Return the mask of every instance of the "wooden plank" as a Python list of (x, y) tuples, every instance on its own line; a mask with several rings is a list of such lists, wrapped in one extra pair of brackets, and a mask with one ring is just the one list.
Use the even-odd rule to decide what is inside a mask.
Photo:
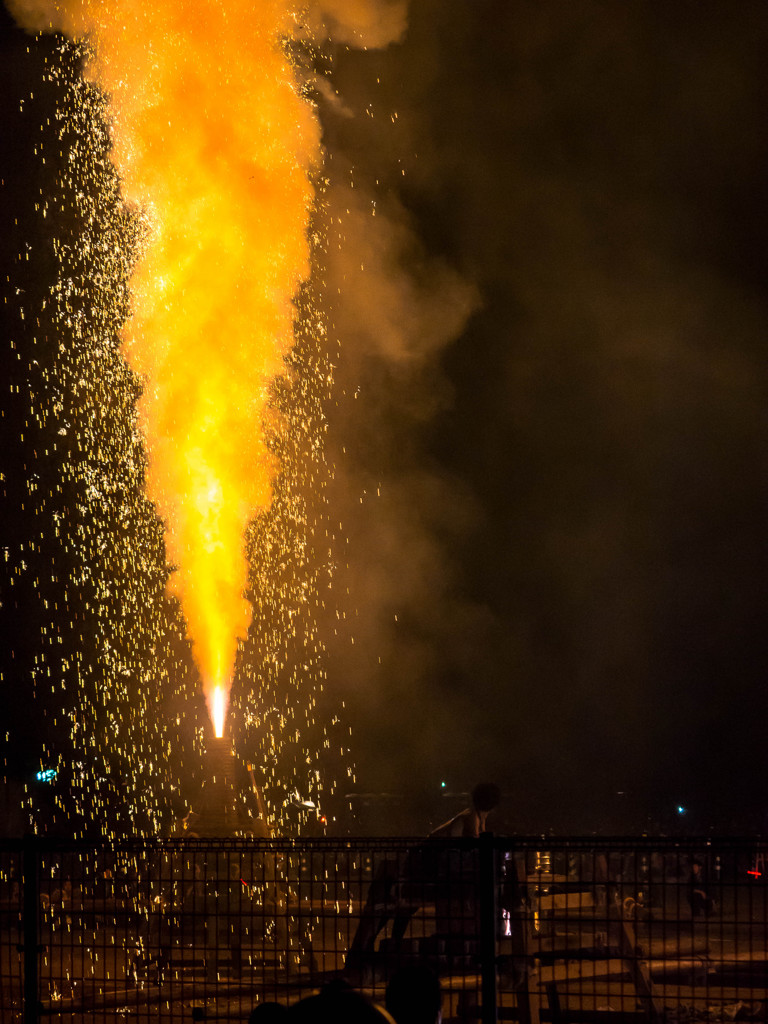
[(647, 1008), (649, 1019), (653, 1022), (661, 1021), (664, 1015), (663, 1007), (657, 1000), (654, 993), (653, 983), (647, 967), (638, 957), (638, 948), (633, 925), (626, 919), (622, 919), (620, 932), (622, 948), (639, 996)]
[(570, 961), (547, 966), (542, 966), (532, 973), (531, 981), (538, 980), (539, 984), (543, 986), (552, 983), (565, 983), (598, 978), (603, 979), (623, 977), (628, 977), (630, 972), (626, 963), (623, 959), (614, 958), (610, 959), (589, 961), (585, 960)]
[(594, 896), (591, 892), (575, 891), (570, 892), (539, 896), (537, 899), (536, 908), (540, 914), (564, 910), (569, 911), (595, 908)]

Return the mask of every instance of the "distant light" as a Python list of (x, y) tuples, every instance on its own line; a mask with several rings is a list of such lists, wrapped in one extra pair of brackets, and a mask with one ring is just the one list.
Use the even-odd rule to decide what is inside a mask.
[(441, 788), (446, 788), (446, 783), (445, 781), (441, 781)]
[(36, 780), (43, 782), (52, 782), (57, 776), (57, 770), (52, 768), (43, 770), (36, 773)]
[(686, 808), (680, 805), (678, 805), (677, 810), (678, 815), (684, 815), (686, 812)]

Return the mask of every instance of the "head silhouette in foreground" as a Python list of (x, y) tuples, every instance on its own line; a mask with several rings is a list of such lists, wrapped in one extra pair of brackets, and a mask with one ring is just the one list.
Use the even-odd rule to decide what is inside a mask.
[(385, 1003), (387, 1009), (398, 1024), (439, 1024), (442, 1017), (442, 993), (439, 978), (431, 968), (422, 964), (411, 964), (403, 967), (396, 971), (387, 985)]

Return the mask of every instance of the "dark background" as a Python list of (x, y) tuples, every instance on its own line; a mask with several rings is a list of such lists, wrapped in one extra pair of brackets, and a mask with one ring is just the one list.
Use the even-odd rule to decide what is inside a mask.
[[(323, 278), (337, 383), (327, 411), (333, 480), (328, 509), (336, 566), (326, 631), (329, 691), (345, 702), (357, 768), (352, 791), (399, 795), (367, 804), (370, 831), (419, 831), (440, 813), (441, 790), (464, 791), (481, 778), (494, 778), (505, 791), (503, 824), (517, 830), (762, 829), (764, 812), (768, 449), (766, 321), (768, 7), (761, 3), (416, 0), (403, 40), (378, 51), (326, 46), (325, 85), (316, 94), (328, 153)], [(34, 200), (33, 125), (15, 114), (37, 71), (3, 18), (3, 222)], [(4, 230), (4, 262), (12, 266), (24, 244)], [(21, 498), (6, 505), (5, 533), (14, 530)], [(14, 470), (10, 433), (3, 443), (12, 478)]]
[[(447, 321), (441, 341), (412, 339), (409, 358), (366, 337), (371, 302), (345, 328), (340, 382), (349, 390), (333, 437), (346, 443), (343, 481), (364, 477), (342, 518), (351, 534), (350, 589), (357, 600), (357, 653), (340, 658), (358, 730), (362, 773), (393, 789), (427, 778), (465, 787), (485, 775), (503, 783), (509, 824), (534, 828), (752, 827), (761, 823), (765, 803), (766, 543), (768, 420), (766, 416), (766, 44), (768, 9), (761, 3), (424, 2), (412, 6), (404, 43), (379, 54), (343, 53), (337, 60), (336, 83), (352, 110), (371, 102), (375, 116), (330, 120), (329, 145), (346, 153), (363, 188), (380, 179), (379, 210), (392, 212), (397, 260), (381, 259), (389, 283), (406, 267), (411, 281), (397, 314), (407, 337), (418, 300), (428, 322)], [(456, 303), (473, 310), (463, 327), (449, 321)], [(405, 243), (398, 231), (405, 217), (412, 235)]]

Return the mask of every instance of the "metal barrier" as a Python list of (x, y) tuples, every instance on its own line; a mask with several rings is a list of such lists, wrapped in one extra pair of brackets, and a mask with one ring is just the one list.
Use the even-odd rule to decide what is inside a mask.
[(752, 840), (498, 838), (486, 834), (478, 840), (140, 840), (103, 845), (35, 839), (0, 844), (0, 1024), (7, 1021), (194, 1020), (244, 1020), (260, 1001), (292, 1003), (339, 976), (381, 1003), (387, 982), (398, 969), (413, 962), (429, 965), (442, 979), (444, 1021), (709, 1021), (765, 1018), (768, 1005), (768, 887), (763, 864), (768, 845)]

